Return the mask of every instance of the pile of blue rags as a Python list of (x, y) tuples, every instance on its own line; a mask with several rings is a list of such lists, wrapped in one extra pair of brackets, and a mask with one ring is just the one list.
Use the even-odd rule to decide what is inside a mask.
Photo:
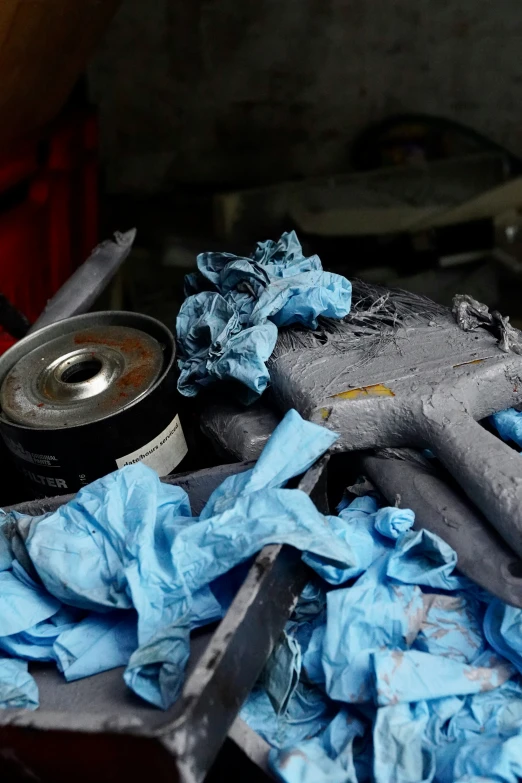
[(296, 411), (288, 412), (251, 470), (229, 477), (215, 490), (198, 518), (192, 517), (187, 495), (181, 488), (161, 483), (154, 472), (141, 464), (129, 466), (93, 483), (57, 511), (37, 517), (5, 513), (0, 530), (0, 577), (3, 601), (0, 616), (0, 706), (37, 708), (39, 690), (27, 667), (30, 661), (53, 661), (69, 681), (123, 665), (125, 683), (150, 704), (167, 709), (179, 695), (189, 652), (191, 630), (221, 618), (229, 606), (228, 573), (239, 563), (247, 563), (265, 544), (286, 543), (301, 550), (312, 575), (257, 685), (242, 710), (242, 717), (271, 744), (270, 763), (276, 776), (288, 783), (387, 783), (517, 781), (522, 773), (522, 611), (500, 602), (458, 574), (456, 553), (436, 535), (415, 529), (412, 511), (381, 506), (372, 494), (341, 503), (336, 516), (323, 516), (304, 492), (284, 487), (333, 445), (337, 434), (303, 420)]

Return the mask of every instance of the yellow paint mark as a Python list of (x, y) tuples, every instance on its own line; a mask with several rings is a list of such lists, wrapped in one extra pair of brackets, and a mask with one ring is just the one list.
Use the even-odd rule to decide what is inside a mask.
[(322, 418), (323, 420), (327, 420), (329, 417), (331, 413), (331, 409), (327, 408), (324, 407), (320, 409)]
[(393, 391), (388, 387), (382, 384), (377, 384), (369, 386), (357, 388), (345, 391), (332, 396), (335, 398), (346, 399), (356, 399), (365, 396), (379, 396), (377, 397), (387, 396), (394, 397), (395, 395)]
[(481, 363), (486, 360), (484, 359), (475, 359), (477, 360), (472, 360), (453, 365), (453, 369), (463, 366), (469, 365), (473, 365)]

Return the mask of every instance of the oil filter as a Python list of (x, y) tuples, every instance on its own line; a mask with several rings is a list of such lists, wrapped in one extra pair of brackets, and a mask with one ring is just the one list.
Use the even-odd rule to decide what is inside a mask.
[(41, 329), (18, 342), (0, 358), (0, 433), (15, 463), (36, 496), (64, 494), (76, 491), (97, 478), (125, 465), (144, 462), (161, 475), (166, 475), (180, 465), (188, 451), (176, 406), (175, 363), (175, 342), (172, 333), (156, 319), (141, 314), (113, 311), (86, 314), (70, 318)]

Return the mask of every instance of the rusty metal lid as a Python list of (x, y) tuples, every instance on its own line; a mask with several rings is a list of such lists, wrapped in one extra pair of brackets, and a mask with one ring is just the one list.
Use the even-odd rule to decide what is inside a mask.
[(3, 414), (7, 420), (32, 428), (44, 429), (73, 427), (99, 420), (118, 412), (137, 400), (152, 387), (162, 372), (164, 364), (163, 346), (150, 334), (129, 326), (102, 323), (98, 321), (49, 339), (21, 356), (5, 376), (0, 392), (0, 402)]

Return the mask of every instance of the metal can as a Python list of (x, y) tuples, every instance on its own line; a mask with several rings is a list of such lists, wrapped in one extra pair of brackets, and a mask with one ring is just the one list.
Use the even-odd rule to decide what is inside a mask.
[(152, 317), (130, 312), (111, 311), (92, 313), (69, 318), (39, 330), (18, 342), (0, 358), (0, 433), (17, 467), (36, 496), (64, 494), (76, 491), (97, 478), (125, 465), (143, 462), (165, 476), (179, 465), (188, 451), (176, 406), (175, 361), (175, 340), (169, 329)]

